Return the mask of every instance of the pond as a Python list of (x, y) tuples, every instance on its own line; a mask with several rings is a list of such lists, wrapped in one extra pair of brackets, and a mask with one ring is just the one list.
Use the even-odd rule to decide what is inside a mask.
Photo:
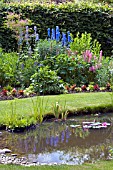
[[(88, 116), (82, 117), (77, 117), (69, 119), (65, 122), (58, 121), (56, 122), (46, 122), (42, 124), (35, 129), (33, 129), (23, 133), (11, 133), (6, 131), (2, 131), (2, 133), (0, 136), (0, 149), (7, 148), (11, 149), (12, 153), (18, 155), (18, 157), (26, 157), (28, 161), (32, 163), (34, 162), (37, 164), (69, 164), (73, 165), (74, 164), (81, 164), (85, 162), (93, 162), (97, 160), (103, 159), (107, 159), (109, 157), (109, 153), (110, 147), (113, 147), (113, 135), (112, 114), (107, 114), (100, 117), (92, 117)], [(108, 126), (105, 128), (93, 129), (83, 128), (82, 126), (74, 127), (72, 126), (75, 125), (81, 125), (83, 121), (90, 121), (88, 120), (93, 121), (110, 122), (110, 126)]]

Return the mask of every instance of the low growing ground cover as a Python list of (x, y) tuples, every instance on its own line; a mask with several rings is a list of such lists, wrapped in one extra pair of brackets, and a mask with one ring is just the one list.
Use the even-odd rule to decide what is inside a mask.
[(0, 170), (82, 170), (80, 169), (89, 170), (112, 170), (113, 168), (113, 161), (103, 161), (101, 162), (97, 162), (94, 164), (87, 164), (76, 166), (78, 165), (72, 166), (63, 165), (59, 166), (55, 165), (56, 166), (36, 166), (32, 167), (34, 166), (28, 167), (13, 165), (0, 165)]

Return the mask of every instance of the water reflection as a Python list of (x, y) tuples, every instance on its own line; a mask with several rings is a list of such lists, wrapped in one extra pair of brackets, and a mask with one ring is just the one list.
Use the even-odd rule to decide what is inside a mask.
[(72, 124), (76, 124), (79, 122), (74, 120), (70, 120), (66, 122), (60, 122), (46, 123), (40, 126), (35, 130), (30, 130), (29, 132), (17, 134), (13, 133), (5, 132), (2, 133), (2, 139), (0, 143), (0, 147), (1, 149), (6, 147), (10, 149), (15, 153), (16, 153), (21, 156), (25, 156), (32, 162), (36, 161), (38, 163), (56, 163), (81, 164), (85, 161), (94, 161), (98, 159), (105, 158), (105, 159), (108, 157), (109, 153), (109, 146), (113, 146), (113, 126), (110, 126), (105, 129), (92, 129), (90, 130), (80, 127), (74, 128), (69, 126)]

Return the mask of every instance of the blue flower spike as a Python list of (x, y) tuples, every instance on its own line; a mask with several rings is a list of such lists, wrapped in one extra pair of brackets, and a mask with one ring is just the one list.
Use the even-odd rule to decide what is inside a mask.
[(55, 40), (55, 29), (52, 28), (52, 34), (51, 39), (54, 40)]
[(48, 38), (50, 38), (51, 34), (50, 36), (50, 31), (51, 31), (49, 27), (47, 30), (48, 34)]
[(60, 35), (59, 26), (56, 26), (56, 41), (58, 42), (60, 39)]

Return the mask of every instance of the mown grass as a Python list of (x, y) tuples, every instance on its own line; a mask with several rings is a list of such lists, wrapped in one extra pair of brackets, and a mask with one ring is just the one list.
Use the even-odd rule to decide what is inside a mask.
[(0, 170), (83, 170), (81, 169), (86, 170), (113, 170), (113, 161), (100, 161), (102, 162), (98, 162), (94, 164), (91, 164), (87, 163), (89, 164), (79, 165), (72, 166), (64, 165), (59, 165), (57, 166), (58, 165), (50, 166), (34, 166), (28, 167), (16, 165), (0, 165)]
[[(57, 95), (43, 96), (30, 98), (18, 99), (7, 101), (0, 101), (0, 124), (4, 124), (9, 126), (13, 123), (15, 123), (17, 116), (23, 117), (28, 119), (32, 117), (31, 116), (33, 117), (33, 110), (35, 110), (34, 107), (38, 100), (40, 101), (40, 98), (43, 102), (43, 105), (44, 109), (38, 109), (44, 111), (43, 112), (43, 115), (50, 113), (52, 113), (52, 106), (57, 102), (62, 106), (66, 105), (66, 109), (72, 112), (72, 113), (75, 112), (81, 111), (81, 112), (86, 110), (86, 112), (89, 111), (98, 111), (98, 109), (100, 109), (99, 111), (108, 107), (108, 105), (111, 105), (111, 97), (109, 92), (101, 92), (97, 93), (86, 93), (68, 94)], [(19, 124), (19, 119), (17, 119), (18, 125), (18, 126), (22, 127), (24, 123), (26, 127), (28, 125), (25, 119)], [(40, 106), (38, 105), (38, 108), (42, 106)], [(33, 104), (34, 102), (34, 106)]]
[[(66, 100), (66, 105), (67, 105), (69, 110), (77, 110), (82, 108), (82, 109), (88, 106), (90, 107), (103, 105), (107, 105), (111, 103), (111, 99), (110, 94), (109, 92), (102, 92), (98, 93), (85, 93), (69, 94), (55, 95), (45, 96), (41, 96), (42, 100), (44, 101), (44, 105), (46, 105), (46, 109), (45, 111), (46, 113), (51, 112), (52, 103), (53, 105), (55, 102), (59, 102), (62, 105), (64, 105)], [(15, 111), (19, 114), (23, 114), (27, 115), (27, 114), (31, 113), (31, 110), (33, 106), (32, 103), (32, 99), (33, 99), (34, 103), (37, 99), (37, 97), (33, 97), (31, 100), (31, 98), (18, 99), (6, 101), (0, 101), (0, 115), (5, 115), (3, 114), (7, 112), (9, 113), (12, 109), (11, 104), (12, 102), (16, 104), (13, 105), (16, 105), (16, 109)]]

